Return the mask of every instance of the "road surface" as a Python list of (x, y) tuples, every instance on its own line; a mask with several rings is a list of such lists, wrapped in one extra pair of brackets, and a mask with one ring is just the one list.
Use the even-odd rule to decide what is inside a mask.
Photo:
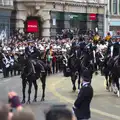
[[(30, 105), (28, 105), (34, 112), (36, 116), (36, 120), (44, 120), (44, 111), (46, 111), (51, 105), (58, 104), (65, 104), (71, 109), (76, 98), (78, 93), (78, 91), (74, 92), (72, 92), (72, 87), (71, 83), (70, 78), (66, 78), (61, 74), (57, 74), (47, 77), (46, 95), (45, 100), (44, 102), (40, 102), (41, 96), (41, 83), (38, 79), (39, 90), (38, 91), (38, 101), (37, 103), (33, 103)], [(91, 120), (120, 120), (120, 98), (119, 98), (115, 95), (114, 94), (109, 92), (106, 90), (105, 89), (105, 82), (104, 77), (103, 77), (99, 75), (98, 76), (94, 76), (92, 83), (94, 90), (94, 98), (93, 98), (91, 106), (92, 116)], [(15, 76), (17, 77), (10, 77), (6, 79), (1, 79), (0, 82), (0, 101), (7, 103), (8, 101), (7, 93), (12, 90), (16, 91), (19, 95), (22, 101), (22, 97), (21, 88), (22, 88), (21, 84), (21, 80), (19, 76)], [(34, 92), (34, 88), (32, 91), (31, 99), (33, 98)], [(27, 91), (26, 89), (26, 93), (27, 95)]]

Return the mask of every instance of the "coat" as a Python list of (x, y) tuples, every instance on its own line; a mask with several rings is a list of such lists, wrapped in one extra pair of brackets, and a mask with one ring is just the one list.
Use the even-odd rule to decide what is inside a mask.
[(81, 88), (77, 98), (74, 104), (75, 108), (73, 108), (75, 114), (78, 120), (83, 119), (89, 119), (91, 117), (90, 106), (91, 101), (93, 96), (93, 89), (91, 85), (89, 84), (91, 83), (84, 85), (83, 84), (82, 88)]

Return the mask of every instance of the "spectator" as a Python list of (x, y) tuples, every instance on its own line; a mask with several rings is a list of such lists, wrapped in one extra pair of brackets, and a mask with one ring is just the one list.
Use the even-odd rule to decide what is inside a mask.
[(9, 118), (9, 107), (6, 105), (2, 103), (0, 103), (0, 119), (3, 120), (8, 120)]
[(35, 120), (35, 117), (33, 113), (30, 109), (28, 110), (29, 109), (25, 109), (22, 111), (18, 111), (14, 113), (12, 119), (10, 120)]
[(46, 116), (46, 120), (71, 120), (75, 119), (75, 118), (72, 113), (71, 111), (66, 108), (62, 106), (57, 106), (59, 107), (53, 107), (47, 112)]
[(77, 118), (77, 120), (87, 120), (91, 117), (90, 108), (90, 104), (93, 97), (93, 89), (90, 83), (91, 79), (90, 72), (88, 70), (84, 70), (83, 74), (82, 75), (83, 83), (82, 81), (82, 86), (79, 93), (77, 98), (74, 104), (74, 105), (73, 109), (75, 114)]
[(20, 101), (19, 97), (18, 97), (17, 93), (13, 92), (9, 92), (8, 94), (9, 102), (11, 108), (15, 108), (17, 111), (21, 111), (23, 109), (21, 104)]

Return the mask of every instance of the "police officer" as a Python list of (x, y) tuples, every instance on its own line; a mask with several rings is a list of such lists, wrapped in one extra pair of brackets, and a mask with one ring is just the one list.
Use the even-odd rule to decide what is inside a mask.
[(77, 118), (77, 120), (87, 120), (91, 117), (90, 106), (91, 101), (93, 97), (93, 89), (90, 83), (91, 80), (90, 73), (88, 70), (84, 70), (82, 74), (82, 80), (83, 78), (82, 85), (82, 86), (80, 90), (77, 98), (75, 102), (74, 101), (74, 105), (73, 109), (75, 114)]

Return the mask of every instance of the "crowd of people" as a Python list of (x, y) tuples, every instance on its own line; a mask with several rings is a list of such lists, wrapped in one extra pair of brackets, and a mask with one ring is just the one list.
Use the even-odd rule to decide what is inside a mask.
[[(61, 57), (63, 52), (70, 48), (71, 44), (71, 43), (70, 39), (60, 40), (61, 39), (55, 40), (49, 40), (44, 39), (40, 40), (37, 38), (35, 38), (33, 34), (28, 34), (26, 38), (23, 33), (17, 33), (17, 35), (11, 37), (7, 43), (1, 43), (1, 53), (0, 64), (2, 71), (3, 69), (3, 76), (5, 77), (3, 78), (11, 76), (8, 74), (10, 73), (12, 77), (13, 73), (13, 68), (15, 69), (14, 71), (14, 75), (16, 75), (16, 71), (18, 71), (18, 75), (20, 75), (20, 70), (15, 70), (18, 69), (14, 66), (19, 60), (19, 56), (23, 55), (24, 53), (28, 54), (28, 50), (30, 53), (34, 53), (35, 51), (35, 50), (40, 52), (40, 56), (39, 54), (40, 59), (49, 64), (51, 69), (50, 69), (49, 73), (53, 73), (54, 74), (56, 72), (61, 71), (62, 67), (61, 61), (62, 63)], [(29, 47), (27, 52), (26, 48)]]
[[(4, 77), (9, 77), (9, 73), (10, 71), (12, 76), (13, 65), (14, 65), (17, 60), (18, 63), (19, 59), (19, 55), (20, 56), (24, 54), (36, 58), (39, 56), (42, 61), (49, 64), (50, 68), (50, 73), (54, 73), (62, 70), (63, 59), (65, 59), (64, 53), (65, 54), (67, 53), (66, 52), (70, 50), (71, 46), (77, 46), (78, 44), (82, 44), (81, 47), (86, 46), (90, 47), (90, 45), (92, 45), (94, 49), (99, 51), (100, 52), (108, 47), (107, 43), (102, 40), (100, 42), (100, 35), (96, 34), (93, 39), (89, 38), (85, 39), (77, 38), (72, 38), (72, 36), (70, 41), (70, 38), (51, 40), (46, 40), (44, 39), (40, 40), (34, 37), (34, 35), (30, 34), (29, 33), (26, 37), (23, 33), (20, 34), (16, 33), (16, 35), (11, 37), (8, 43), (1, 43), (1, 57), (0, 55), (1, 69), (2, 67)], [(49, 110), (45, 116), (45, 120), (73, 120), (77, 119), (78, 120), (87, 120), (91, 117), (90, 106), (91, 101), (93, 96), (93, 89), (90, 83), (89, 79), (87, 79), (87, 74), (85, 71), (82, 76), (82, 86), (79, 93), (77, 98), (75, 101), (73, 108), (73, 113), (67, 109), (63, 107), (58, 106), (54, 106)], [(15, 92), (12, 92), (8, 93), (9, 103), (10, 104), (6, 105), (1, 103), (0, 106), (0, 119), (5, 120), (35, 120), (35, 116), (33, 112), (22, 107), (19, 97)], [(105, 39), (108, 42), (111, 38), (111, 34), (110, 36), (109, 32)], [(32, 54), (33, 53), (38, 53), (39, 50), (40, 55)], [(21, 69), (16, 69), (18, 70), (18, 74), (20, 74)], [(16, 76), (16, 72), (15, 70), (15, 74)], [(41, 72), (44, 72), (44, 68), (43, 71)]]

